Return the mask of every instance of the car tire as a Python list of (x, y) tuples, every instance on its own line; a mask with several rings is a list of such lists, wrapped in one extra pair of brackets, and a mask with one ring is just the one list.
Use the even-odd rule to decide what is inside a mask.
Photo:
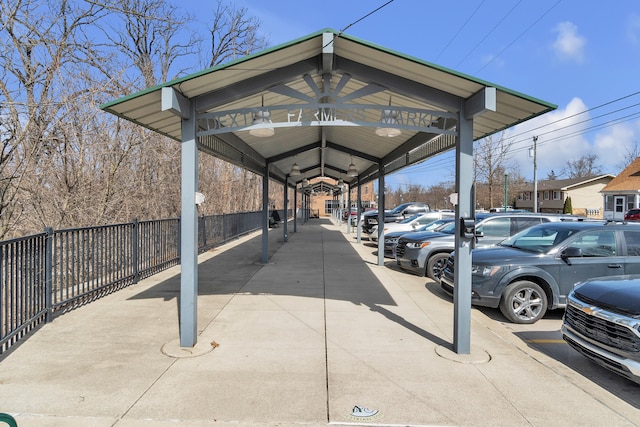
[(439, 283), (439, 279), (446, 266), (447, 261), (450, 255), (449, 253), (438, 253), (431, 256), (428, 261), (426, 269), (426, 275), (431, 279), (438, 283)]
[(525, 280), (515, 282), (509, 285), (503, 293), (500, 305), (500, 309), (502, 313), (509, 321), (519, 324), (531, 324), (536, 322), (543, 317), (547, 310), (548, 305), (547, 296), (543, 289), (538, 284)]

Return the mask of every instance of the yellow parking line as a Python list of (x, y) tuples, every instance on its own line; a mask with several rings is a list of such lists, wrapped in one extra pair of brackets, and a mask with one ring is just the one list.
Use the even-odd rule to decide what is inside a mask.
[(564, 343), (566, 342), (562, 339), (530, 339), (532, 340), (528, 340), (528, 342), (534, 343), (551, 344), (557, 344)]

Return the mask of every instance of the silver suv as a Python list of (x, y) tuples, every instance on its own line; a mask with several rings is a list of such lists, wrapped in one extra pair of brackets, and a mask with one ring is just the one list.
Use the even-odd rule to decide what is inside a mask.
[[(398, 241), (396, 248), (396, 263), (401, 268), (419, 275), (428, 277), (437, 282), (445, 266), (450, 253), (455, 250), (455, 235), (456, 221), (436, 233), (431, 232), (423, 233), (411, 233), (403, 235)], [(492, 246), (498, 243), (522, 230), (541, 223), (568, 220), (575, 220), (580, 217), (565, 215), (530, 213), (510, 213), (496, 213), (476, 214), (476, 248)]]

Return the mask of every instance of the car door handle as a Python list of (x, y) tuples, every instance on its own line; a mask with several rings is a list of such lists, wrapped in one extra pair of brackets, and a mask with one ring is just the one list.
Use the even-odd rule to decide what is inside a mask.
[(610, 268), (622, 268), (622, 265), (620, 264), (608, 264), (607, 267)]

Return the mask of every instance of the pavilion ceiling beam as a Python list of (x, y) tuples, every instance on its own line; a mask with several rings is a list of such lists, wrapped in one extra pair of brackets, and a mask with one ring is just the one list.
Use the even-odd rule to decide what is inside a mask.
[(317, 65), (315, 61), (310, 60), (295, 63), (285, 67), (279, 68), (252, 78), (247, 79), (227, 87), (201, 95), (196, 98), (196, 112), (204, 112), (218, 106), (242, 99), (269, 89), (271, 87), (298, 79), (309, 73), (317, 72)]
[(268, 158), (265, 160), (269, 163), (272, 163), (292, 157), (293, 157), (304, 152), (309, 151), (316, 149), (321, 148), (320, 142), (316, 142), (311, 144), (310, 144), (291, 150), (279, 154)]
[(378, 163), (381, 159), (371, 155), (358, 150), (351, 149), (333, 142), (327, 141), (326, 143), (326, 147), (334, 150), (349, 154), (355, 157), (361, 158), (373, 162)]
[(438, 106), (449, 112), (458, 112), (460, 108), (461, 98), (450, 93), (427, 86), (406, 78), (359, 63), (339, 56), (336, 60), (336, 71), (351, 75), (360, 80), (371, 82), (383, 82), (388, 90), (392, 91), (404, 96), (429, 104)]

